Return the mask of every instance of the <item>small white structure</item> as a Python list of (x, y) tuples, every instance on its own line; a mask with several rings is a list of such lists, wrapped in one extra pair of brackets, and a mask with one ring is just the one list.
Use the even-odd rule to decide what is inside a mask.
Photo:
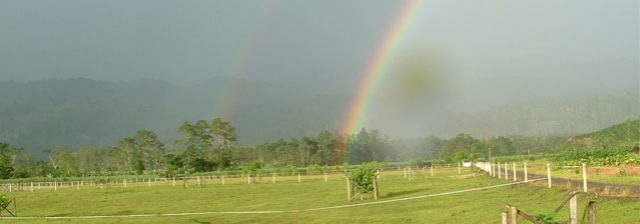
[(466, 160), (462, 160), (462, 166), (465, 167), (471, 167), (471, 163), (472, 165), (471, 161), (464, 159)]

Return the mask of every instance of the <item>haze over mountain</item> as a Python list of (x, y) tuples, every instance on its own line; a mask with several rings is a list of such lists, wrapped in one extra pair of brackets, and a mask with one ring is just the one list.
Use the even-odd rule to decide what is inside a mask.
[[(0, 1), (0, 89), (0, 139), (36, 152), (48, 147), (62, 146), (71, 148), (113, 145), (120, 139), (142, 129), (155, 130), (168, 145), (177, 135), (176, 129), (182, 122), (221, 117), (232, 121), (240, 135), (240, 144), (249, 145), (281, 138), (314, 135), (322, 130), (340, 130), (365, 75), (401, 13), (405, 1), (204, 1), (200, 2), (142, 1), (117, 1), (81, 1)], [(394, 137), (410, 137), (432, 135), (450, 136), (460, 132), (499, 135), (522, 134), (577, 133), (593, 131), (640, 115), (640, 18), (638, 1), (484, 2), (425, 1), (384, 62), (388, 65), (370, 98), (372, 104), (362, 116), (364, 127), (377, 129)]]

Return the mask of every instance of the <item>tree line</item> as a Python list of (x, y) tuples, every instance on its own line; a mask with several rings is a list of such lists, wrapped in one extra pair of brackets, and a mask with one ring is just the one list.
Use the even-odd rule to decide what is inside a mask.
[(74, 151), (58, 147), (44, 150), (47, 159), (37, 159), (33, 153), (22, 153), (23, 149), (6, 143), (0, 143), (0, 178), (59, 177), (116, 175), (127, 174), (150, 174), (162, 176), (182, 175), (203, 172), (228, 170), (257, 169), (264, 167), (278, 168), (283, 167), (334, 166), (342, 166), (346, 164), (360, 164), (366, 162), (405, 162), (411, 160), (420, 160), (445, 163), (456, 163), (463, 159), (475, 160), (501, 156), (537, 153), (543, 152), (565, 139), (561, 136), (540, 136), (532, 137), (524, 136), (475, 138), (468, 134), (461, 134), (449, 139), (444, 139), (434, 136), (410, 139), (392, 139), (377, 130), (362, 129), (357, 133), (351, 134), (323, 131), (316, 135), (298, 138), (283, 139), (254, 146), (242, 147), (235, 146), (239, 139), (234, 126), (229, 121), (225, 121), (220, 118), (215, 118), (209, 121), (184, 122), (178, 128), (179, 138), (170, 145), (166, 145), (159, 140), (155, 132), (147, 130), (138, 131), (132, 136), (123, 138), (115, 146), (82, 149)]

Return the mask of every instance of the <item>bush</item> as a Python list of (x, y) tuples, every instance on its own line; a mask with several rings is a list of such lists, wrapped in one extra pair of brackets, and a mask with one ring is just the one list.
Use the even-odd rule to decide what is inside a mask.
[(247, 174), (254, 175), (258, 173), (259, 173), (262, 168), (262, 164), (260, 162), (256, 161), (249, 163), (242, 167), (242, 173)]
[(0, 195), (0, 207), (3, 208), (8, 206), (10, 202), (10, 200), (5, 196), (7, 195)]
[(560, 224), (554, 220), (554, 218), (556, 214), (555, 213), (551, 213), (549, 214), (541, 214), (535, 217), (537, 221), (538, 221), (543, 224)]
[(377, 170), (366, 162), (361, 165), (347, 174), (353, 183), (359, 186), (355, 188), (355, 190), (362, 193), (367, 193), (364, 191), (372, 192), (374, 187), (373, 186), (373, 179), (375, 177)]
[(319, 172), (321, 171), (321, 167), (319, 165), (315, 164), (311, 165), (310, 164), (307, 168), (307, 171), (308, 173)]
[(343, 163), (342, 167), (341, 165), (341, 170), (344, 171), (348, 171), (350, 166), (349, 165), (349, 164), (345, 162), (346, 163)]

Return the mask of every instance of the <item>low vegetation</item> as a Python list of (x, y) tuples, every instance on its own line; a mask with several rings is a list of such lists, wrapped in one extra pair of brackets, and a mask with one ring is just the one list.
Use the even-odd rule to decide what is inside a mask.
[(621, 146), (606, 147), (574, 148), (561, 151), (552, 156), (552, 161), (559, 165), (566, 166), (579, 166), (585, 163), (591, 166), (610, 166), (633, 165), (640, 164), (640, 154), (634, 151), (634, 147), (627, 145), (619, 145)]

